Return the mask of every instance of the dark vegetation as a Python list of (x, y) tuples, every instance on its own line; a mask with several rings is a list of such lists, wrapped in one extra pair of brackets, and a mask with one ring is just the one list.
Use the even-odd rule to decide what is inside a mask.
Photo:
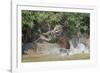
[[(49, 31), (53, 30), (56, 25), (62, 25), (63, 27), (65, 37), (66, 36), (71, 39), (74, 37), (75, 37), (76, 33), (79, 32), (83, 35), (88, 36), (90, 35), (90, 14), (88, 13), (84, 13), (68, 12), (57, 12), (39, 11), (23, 10), (22, 11), (22, 43), (24, 44), (30, 42), (32, 42), (39, 38), (39, 36), (43, 33), (45, 33)], [(53, 43), (54, 42), (58, 40), (59, 39), (52, 38), (49, 42)]]

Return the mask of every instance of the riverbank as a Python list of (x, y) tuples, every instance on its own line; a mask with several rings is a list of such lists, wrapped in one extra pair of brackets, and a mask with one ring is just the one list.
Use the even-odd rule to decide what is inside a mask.
[(86, 54), (82, 53), (83, 54), (77, 54), (71, 55), (67, 56), (69, 55), (64, 56), (56, 55), (23, 55), (22, 58), (22, 62), (36, 62), (49, 61), (61, 61), (74, 60), (89, 60), (90, 58), (90, 54)]

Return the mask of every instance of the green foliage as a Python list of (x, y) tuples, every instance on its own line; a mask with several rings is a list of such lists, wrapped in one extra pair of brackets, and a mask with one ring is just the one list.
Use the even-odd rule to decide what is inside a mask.
[[(22, 10), (22, 26), (24, 27), (22, 27), (24, 42), (26, 37), (27, 38), (26, 42), (28, 39), (32, 39), (32, 37), (37, 37), (37, 34), (43, 33), (53, 29), (55, 26), (59, 24), (64, 26), (64, 28), (62, 28), (66, 31), (63, 33), (69, 37), (73, 37), (73, 33), (74, 34), (79, 31), (83, 34), (85, 34), (89, 35), (90, 31), (90, 14), (88, 13), (84, 13), (68, 12), (52, 12), (48, 11), (50, 12), (46, 11), (36, 11), (26, 10)], [(26, 26), (27, 24), (27, 28)], [(30, 34), (30, 38), (29, 36)]]

